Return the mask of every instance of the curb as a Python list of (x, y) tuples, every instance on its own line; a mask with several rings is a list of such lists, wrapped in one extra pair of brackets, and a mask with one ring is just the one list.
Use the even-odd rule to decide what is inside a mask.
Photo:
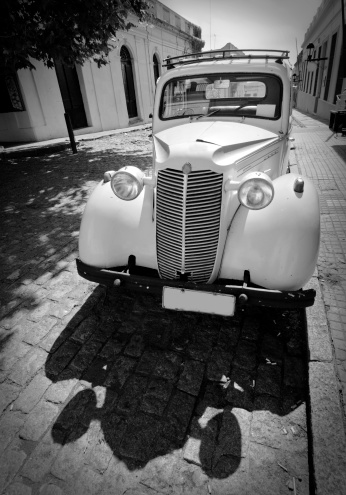
[[(40, 141), (42, 142), (24, 144), (3, 149), (0, 152), (0, 158), (10, 158), (33, 157), (63, 151), (71, 147), (71, 144), (68, 138), (61, 138), (60, 142), (52, 143), (48, 141)], [(140, 130), (144, 130), (152, 127), (152, 123), (140, 124), (125, 128), (110, 130), (112, 131), (103, 131), (99, 133), (84, 134), (75, 136), (76, 146), (78, 147), (81, 142), (92, 141), (124, 133), (132, 132)]]
[(316, 272), (310, 281), (309, 288), (316, 289), (316, 297), (314, 305), (306, 309), (308, 349), (309, 408), (311, 441), (314, 483), (316, 495), (324, 495), (328, 494), (339, 495), (345, 494), (346, 478), (346, 445), (345, 436), (339, 433), (344, 431), (343, 412), (340, 396), (340, 389), (334, 364), (333, 349), (328, 327), (327, 318), (321, 289), (316, 268)]

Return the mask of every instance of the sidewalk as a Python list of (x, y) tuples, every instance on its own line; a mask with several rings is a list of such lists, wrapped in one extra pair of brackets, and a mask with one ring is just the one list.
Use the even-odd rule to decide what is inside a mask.
[[(71, 144), (68, 137), (63, 137), (39, 142), (25, 143), (15, 143), (6, 145), (5, 147), (0, 145), (0, 156), (6, 156), (10, 154), (12, 159), (24, 156), (38, 156), (52, 152), (56, 152), (71, 148)], [(94, 133), (75, 135), (75, 140), (77, 147), (80, 142), (86, 141), (90, 141), (123, 133), (131, 132), (143, 129), (151, 128), (152, 124), (134, 124), (129, 127)]]
[[(346, 232), (346, 138), (333, 135), (327, 123), (294, 109), (294, 142), (292, 146), (291, 159), (292, 172), (297, 172), (312, 179), (320, 193), (322, 233), (320, 255), (316, 272), (309, 285), (318, 292), (315, 305), (307, 310), (307, 320), (309, 356), (310, 428), (313, 452), (313, 459), (316, 495), (341, 493), (346, 483), (346, 440), (345, 435), (346, 395)], [(67, 266), (62, 273), (67, 279), (69, 284), (73, 282), (71, 294), (67, 297), (63, 290), (68, 289), (68, 284), (58, 287), (60, 278), (56, 277), (54, 287), (49, 283), (48, 276), (54, 280), (54, 271), (48, 263), (43, 274), (37, 282), (27, 286), (27, 292), (34, 287), (38, 290), (31, 299), (27, 296), (27, 304), (23, 306), (22, 313), (26, 322), (27, 312), (36, 325), (38, 334), (27, 334), (25, 342), (20, 344), (17, 350), (19, 357), (25, 360), (18, 370), (14, 381), (8, 390), (9, 404), (14, 400), (12, 395), (18, 394), (23, 381), (23, 393), (31, 406), (45, 387), (55, 388), (65, 398), (62, 382), (52, 383), (45, 374), (35, 376), (31, 385), (27, 385), (28, 378), (25, 373), (34, 374), (46, 359), (46, 354), (50, 352), (49, 343), (43, 344), (39, 340), (47, 330), (53, 341), (65, 329), (66, 348), (71, 352), (77, 348), (76, 343), (80, 338), (70, 341), (66, 336), (72, 329), (66, 323), (66, 312), (86, 311), (85, 307), (80, 303), (85, 284), (75, 278), (74, 253), (75, 245), (70, 233), (75, 236), (78, 232), (80, 211), (79, 201), (84, 204), (83, 195), (85, 191), (79, 191), (77, 180), (91, 161), (96, 168), (98, 163), (91, 153), (89, 162), (79, 162), (82, 152), (75, 156), (67, 152), (60, 161), (56, 158), (53, 167), (66, 166), (66, 161), (70, 160), (65, 179), (69, 179), (68, 183), (59, 185), (59, 194), (51, 198), (54, 208), (50, 207), (48, 212), (45, 211), (47, 200), (40, 196), (45, 188), (43, 180), (33, 192), (37, 195), (34, 201), (27, 196), (21, 211), (16, 209), (18, 205), (14, 202), (8, 206), (15, 215), (20, 214), (22, 224), (18, 223), (21, 233), (22, 241), (26, 243), (30, 232), (29, 221), (33, 218), (47, 227), (39, 238), (41, 245), (34, 248), (40, 251), (27, 254), (31, 263), (40, 263), (51, 248), (53, 258), (59, 260), (57, 266), (62, 263), (60, 251), (66, 250)], [(13, 158), (20, 156), (33, 156), (50, 153), (71, 146), (66, 138), (47, 142), (19, 145), (3, 150), (3, 155), (9, 155)], [(277, 442), (282, 435), (270, 437), (270, 432), (265, 426), (273, 421), (273, 415), (267, 411), (265, 417), (263, 412), (256, 411), (257, 429), (264, 428), (263, 435), (258, 442), (260, 446), (251, 459), (252, 466), (261, 461), (266, 461), (264, 453), (268, 451), (265, 443), (271, 437), (270, 452), (280, 452), (280, 446)], [(42, 419), (42, 430), (49, 422), (54, 422), (59, 401), (51, 392), (50, 401), (39, 402), (37, 408), (40, 413), (36, 422), (38, 432)], [(18, 470), (25, 457), (32, 453), (36, 432), (33, 426), (31, 431), (26, 425), (18, 442), (23, 442), (22, 438), (26, 439), (31, 450), (27, 452), (14, 445), (13, 454)], [(44, 462), (49, 446), (48, 441), (45, 437), (38, 442), (40, 470), (33, 464), (36, 458), (32, 456), (32, 472), (29, 476), (27, 466), (23, 472), (37, 483), (39, 474), (49, 462)], [(120, 133), (125, 133), (141, 129), (149, 129), (150, 125), (146, 124), (123, 129), (76, 137), (77, 141), (88, 141)], [(12, 433), (24, 417), (29, 416), (29, 406), (25, 402), (24, 413), (15, 407), (8, 412), (15, 416), (17, 423), (11, 423)], [(249, 438), (248, 415), (245, 410), (241, 417), (243, 429), (241, 442), (245, 442)], [(136, 301), (137, 318), (141, 318), (147, 310), (143, 303)], [(48, 303), (44, 300), (48, 293), (60, 303), (52, 306), (47, 314)], [(235, 472), (234, 483), (240, 484), (244, 471), (243, 465)], [(60, 460), (70, 445), (63, 448), (55, 443), (50, 451), (52, 455), (61, 448)], [(93, 317), (100, 318), (100, 313), (85, 320), (84, 332), (88, 332), (93, 323)], [(138, 355), (131, 349), (123, 359), (126, 365)], [(114, 480), (115, 467), (110, 466), (103, 476), (106, 480), (109, 471), (110, 480)], [(102, 455), (94, 455), (101, 462), (107, 456), (113, 458), (113, 453), (111, 449)], [(62, 316), (62, 324), (51, 329), (56, 315)], [(274, 465), (285, 475), (289, 475), (271, 459), (269, 465), (272, 470)], [(140, 146), (134, 141), (132, 157), (137, 156)], [(74, 324), (78, 325), (85, 316), (76, 313)], [(68, 387), (76, 382), (79, 388), (82, 383), (73, 376), (74, 380), (66, 381)], [(7, 249), (16, 250), (16, 239), (12, 239)], [(23, 488), (20, 476), (14, 479), (15, 486)], [(94, 444), (105, 449), (104, 443), (97, 445), (99, 437), (95, 434)], [(15, 270), (7, 279), (19, 277)], [(36, 349), (24, 343), (36, 344), (36, 339), (39, 344)], [(103, 158), (106, 162), (114, 157), (107, 157), (106, 149)], [(128, 154), (123, 156), (119, 154), (118, 159), (128, 160)], [(188, 464), (189, 468), (196, 475), (194, 464)], [(72, 461), (82, 454), (73, 452)], [(111, 434), (115, 430), (111, 424), (107, 431)], [(194, 375), (197, 381), (200, 374), (198, 369)], [(211, 493), (209, 485), (205, 486), (206, 493)], [(67, 247), (59, 248), (65, 242), (69, 239)], [(14, 295), (19, 298), (22, 294), (17, 291)], [(28, 358), (23, 352), (29, 348)], [(125, 331), (131, 332), (134, 326), (132, 321), (132, 327)], [(91, 427), (90, 436), (94, 435), (94, 431)], [(299, 377), (298, 370), (292, 370)], [(251, 473), (254, 482), (254, 468)], [(167, 467), (172, 458), (167, 459)], [(141, 154), (137, 159), (144, 160)], [(11, 251), (14, 259), (16, 253)], [(33, 414), (32, 423), (36, 419)], [(24, 194), (22, 190), (18, 197)], [(55, 242), (59, 236), (59, 243)], [(37, 257), (32, 261), (30, 257)], [(234, 451), (234, 438), (232, 446)]]
[(343, 486), (346, 457), (345, 423), (346, 413), (346, 138), (333, 134), (326, 122), (301, 112), (294, 110), (294, 151), (291, 155), (291, 162), (297, 161), (293, 166), (303, 175), (312, 179), (319, 193), (321, 212), (321, 243), (317, 269), (310, 285), (317, 290), (316, 304), (307, 310), (307, 318), (309, 353), (309, 388), (311, 404), (311, 426), (314, 467), (317, 493), (328, 493), (329, 480), (333, 477), (337, 486)]

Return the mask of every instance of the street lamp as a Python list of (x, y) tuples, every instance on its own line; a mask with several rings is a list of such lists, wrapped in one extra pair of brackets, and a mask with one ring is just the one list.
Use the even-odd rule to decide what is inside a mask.
[(309, 43), (306, 48), (307, 48), (308, 51), (307, 62), (318, 62), (323, 60), (327, 60), (327, 57), (321, 58), (312, 58), (312, 56), (314, 48), (315, 48), (313, 43)]
[(296, 84), (302, 81), (302, 79), (300, 79), (300, 75), (298, 73), (298, 76), (295, 72), (292, 76), (292, 80), (293, 84)]

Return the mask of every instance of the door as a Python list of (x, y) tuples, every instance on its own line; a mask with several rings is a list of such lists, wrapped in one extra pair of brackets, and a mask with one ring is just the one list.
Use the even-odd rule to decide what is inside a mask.
[(122, 72), (124, 88), (127, 107), (128, 113), (129, 118), (137, 117), (137, 113), (136, 98), (134, 84), (133, 76), (132, 65), (130, 54), (126, 47), (123, 46), (120, 51)]
[(58, 81), (62, 97), (65, 113), (69, 113), (73, 129), (83, 128), (88, 126), (81, 92), (76, 68), (67, 66), (59, 61), (55, 61), (55, 67)]

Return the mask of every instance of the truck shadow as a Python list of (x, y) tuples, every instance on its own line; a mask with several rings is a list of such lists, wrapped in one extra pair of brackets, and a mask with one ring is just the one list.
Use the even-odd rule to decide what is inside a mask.
[(288, 414), (306, 398), (306, 385), (303, 367), (305, 346), (302, 314), (298, 311), (268, 310), (248, 310), (238, 312), (232, 320), (215, 316), (162, 311), (159, 298), (152, 296), (136, 296), (98, 287), (91, 296), (98, 301), (91, 309), (88, 300), (55, 341), (46, 364), (46, 376), (56, 383), (71, 379), (79, 380), (53, 425), (51, 432), (54, 442), (63, 445), (74, 442), (87, 434), (92, 421), (99, 421), (104, 438), (115, 456), (124, 462), (130, 470), (142, 468), (151, 460), (183, 447), (185, 459), (200, 466), (210, 478), (226, 479), (238, 469), (243, 454), (242, 435), (238, 417), (256, 410), (266, 410), (281, 416)]

